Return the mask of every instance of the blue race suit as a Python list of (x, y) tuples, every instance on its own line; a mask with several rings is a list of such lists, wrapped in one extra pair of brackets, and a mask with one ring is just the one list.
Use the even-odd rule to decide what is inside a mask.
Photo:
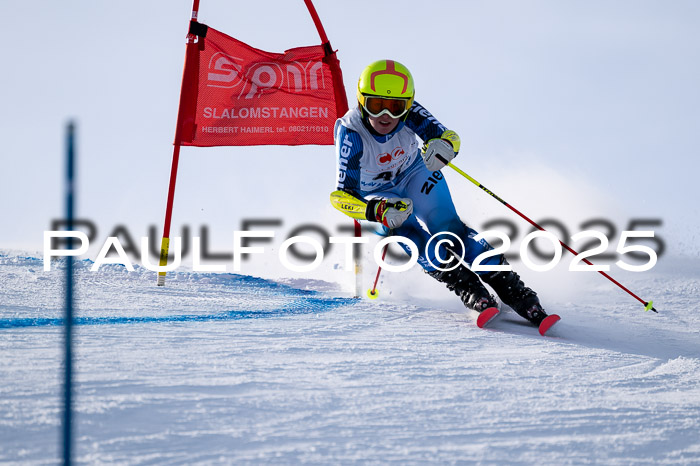
[[(345, 191), (361, 199), (399, 197), (412, 199), (414, 207), (413, 214), (399, 227), (392, 234), (410, 239), (418, 246), (419, 264), (427, 271), (432, 271), (441, 264), (436, 260), (433, 242), (429, 251), (425, 248), (431, 236), (447, 231), (458, 236), (465, 245), (464, 259), (470, 265), (478, 255), (493, 248), (484, 240), (476, 241), (472, 238), (478, 233), (464, 224), (456, 212), (447, 183), (440, 171), (428, 172), (420, 154), (420, 145), (417, 137), (426, 142), (443, 134), (446, 128), (417, 102), (414, 102), (406, 118), (400, 121), (395, 130), (387, 135), (380, 135), (373, 131), (357, 106), (336, 122), (334, 130), (337, 160), (337, 189)], [(490, 257), (482, 264), (499, 264), (502, 258), (498, 255)], [(455, 242), (455, 252), (462, 254), (461, 247)], [(440, 258), (445, 259), (444, 249), (439, 251)], [(439, 239), (449, 239), (449, 236), (440, 235)], [(389, 233), (388, 228), (384, 227), (384, 235)], [(407, 253), (407, 246), (401, 243)]]

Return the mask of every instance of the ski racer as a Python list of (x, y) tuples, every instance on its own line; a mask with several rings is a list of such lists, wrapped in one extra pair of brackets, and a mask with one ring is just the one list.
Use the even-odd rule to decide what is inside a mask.
[[(336, 191), (331, 194), (331, 202), (337, 209), (354, 218), (381, 224), (382, 234), (402, 236), (411, 240), (418, 246), (418, 262), (430, 276), (443, 283), (458, 295), (465, 306), (478, 312), (497, 307), (497, 302), (481, 281), (491, 286), (503, 303), (537, 327), (547, 316), (535, 292), (524, 285), (518, 274), (512, 271), (474, 272), (463, 263), (470, 265), (479, 254), (492, 248), (485, 240), (475, 241), (476, 231), (464, 224), (456, 212), (447, 183), (440, 170), (456, 156), (460, 148), (460, 139), (456, 132), (445, 127), (414, 99), (414, 83), (410, 71), (398, 61), (380, 60), (367, 66), (360, 75), (357, 90), (358, 105), (336, 121), (334, 132), (337, 160)], [(444, 242), (438, 251), (426, 251), (426, 245), (433, 234), (449, 232), (461, 239), (464, 249), (456, 240), (448, 250)], [(482, 262), (489, 265), (507, 265), (504, 255), (495, 255)], [(410, 254), (408, 246), (400, 242), (406, 252)]]

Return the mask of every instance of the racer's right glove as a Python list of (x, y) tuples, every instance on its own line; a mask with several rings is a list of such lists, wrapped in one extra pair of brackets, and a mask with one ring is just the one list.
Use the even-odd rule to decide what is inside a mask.
[(367, 205), (366, 216), (367, 220), (379, 222), (391, 229), (397, 228), (403, 224), (413, 212), (413, 204), (411, 199), (407, 198), (389, 198), (387, 199), (377, 198), (369, 201)]

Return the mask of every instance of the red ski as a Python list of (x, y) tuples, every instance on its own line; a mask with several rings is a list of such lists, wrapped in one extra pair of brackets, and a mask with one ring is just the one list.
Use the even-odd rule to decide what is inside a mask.
[[(476, 323), (478, 328), (486, 328), (500, 313), (499, 309), (495, 307), (490, 307), (481, 312), (478, 317)], [(559, 315), (555, 314), (546, 316), (539, 325), (538, 330), (541, 336), (545, 336), (550, 329), (561, 319)]]
[(546, 333), (560, 320), (560, 316), (556, 315), (557, 314), (549, 315), (543, 319), (539, 326), (539, 331), (540, 335), (545, 336)]
[(497, 307), (491, 307), (482, 311), (479, 315), (477, 319), (476, 323), (479, 328), (483, 328), (487, 326), (495, 317), (497, 317), (500, 312)]

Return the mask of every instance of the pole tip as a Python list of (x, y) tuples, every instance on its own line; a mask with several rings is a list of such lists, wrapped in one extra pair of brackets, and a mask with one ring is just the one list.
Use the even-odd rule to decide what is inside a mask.
[(645, 311), (649, 311), (650, 310), (656, 313), (658, 313), (658, 312), (653, 306), (653, 301), (649, 301), (648, 303), (645, 303)]

